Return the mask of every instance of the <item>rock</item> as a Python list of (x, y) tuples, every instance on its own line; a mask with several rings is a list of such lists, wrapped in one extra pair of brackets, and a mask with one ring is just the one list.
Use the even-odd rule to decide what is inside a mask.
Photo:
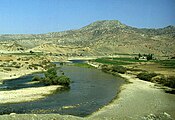
[(10, 115), (16, 115), (16, 113), (10, 113)]

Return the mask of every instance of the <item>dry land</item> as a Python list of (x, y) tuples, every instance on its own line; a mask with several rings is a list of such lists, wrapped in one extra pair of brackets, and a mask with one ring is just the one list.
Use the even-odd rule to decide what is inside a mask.
[[(18, 56), (16, 55), (1, 55), (0, 58), (0, 84), (2, 84), (3, 80), (7, 79), (11, 79), (18, 78), (25, 75), (30, 74), (37, 72), (45, 71), (50, 64), (49, 59), (43, 57), (39, 57), (27, 55)], [(45, 97), (53, 93), (53, 91), (55, 91), (61, 87), (62, 86), (56, 85), (54, 86), (49, 86), (30, 88), (25, 88), (17, 90), (4, 91), (0, 91), (0, 104), (8, 103), (27, 102), (37, 100)]]
[(36, 100), (41, 99), (51, 94), (56, 90), (62, 86), (55, 85), (57, 86), (48, 86), (33, 88), (25, 88), (17, 90), (5, 91), (0, 91), (0, 104), (9, 103), (27, 102)]

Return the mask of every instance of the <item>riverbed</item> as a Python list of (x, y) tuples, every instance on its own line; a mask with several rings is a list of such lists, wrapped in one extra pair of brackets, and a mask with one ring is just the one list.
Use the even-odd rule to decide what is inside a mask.
[[(15, 113), (21, 114), (25, 113), (46, 114), (55, 113), (71, 115), (80, 116), (85, 116), (89, 115), (94, 112), (106, 105), (114, 99), (119, 91), (120, 87), (124, 82), (122, 78), (114, 76), (93, 68), (85, 68), (73, 66), (69, 66), (65, 65), (63, 66), (62, 66), (61, 70), (64, 71), (65, 75), (69, 77), (72, 81), (70, 88), (70, 89), (58, 91), (51, 95), (43, 99), (31, 102), (18, 103), (10, 104), (0, 104), (0, 113), (2, 114)], [(15, 87), (15, 89), (21, 89), (22, 87), (20, 82), (18, 80), (20, 79), (16, 79), (10, 82), (12, 86), (17, 80), (20, 85), (18, 87), (18, 83)], [(30, 76), (28, 76), (23, 78), (27, 78), (28, 82), (30, 82)], [(9, 85), (10, 84), (6, 84), (6, 87), (10, 88), (14, 88), (7, 85)], [(42, 84), (41, 86), (30, 86), (32, 87), (42, 87)], [(25, 79), (21, 80), (24, 84)], [(28, 84), (27, 87), (30, 87)]]

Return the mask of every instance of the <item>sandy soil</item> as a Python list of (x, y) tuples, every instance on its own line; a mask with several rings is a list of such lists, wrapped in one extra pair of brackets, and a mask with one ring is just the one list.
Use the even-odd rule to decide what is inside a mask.
[(19, 77), (29, 74), (36, 72), (40, 72), (42, 70), (28, 70), (21, 68), (23, 69), (17, 69), (12, 71), (0, 72), (0, 84), (3, 80), (10, 79), (19, 78)]
[(54, 91), (61, 87), (62, 86), (58, 86), (59, 85), (55, 86), (49, 86), (34, 88), (28, 88), (16, 90), (6, 91), (0, 91), (0, 104), (9, 103), (25, 102), (27, 102), (37, 100), (43, 98), (48, 95), (53, 93), (53, 91)]
[(140, 120), (143, 116), (151, 114), (157, 114), (166, 113), (175, 119), (175, 95), (171, 94), (166, 94), (168, 93), (163, 92), (163, 90), (155, 88), (153, 83), (142, 81), (138, 79), (131, 75), (123, 74), (120, 75), (125, 78), (126, 78), (133, 83), (129, 84), (125, 84), (122, 88), (122, 90), (118, 97), (120, 97), (119, 98), (115, 100), (109, 105), (104, 107), (100, 110), (89, 117), (91, 119), (110, 119), (129, 120), (131, 119), (136, 120)]
[[(2, 80), (7, 79), (11, 79), (20, 77), (24, 75), (30, 74), (36, 72), (43, 71), (44, 69), (40, 67), (37, 68), (39, 69), (27, 69), (29, 65), (35, 64), (39, 64), (44, 58), (43, 59), (39, 58), (27, 57), (23, 56), (19, 57), (21, 56), (9, 55), (0, 55), (0, 65), (2, 65), (4, 66), (2, 66), (0, 68), (0, 82), (2, 82)], [(11, 66), (14, 61), (15, 63), (14, 67), (15, 66), (20, 66), (19, 68), (13, 67)], [(6, 71), (8, 70), (4, 70), (4, 68), (8, 68), (12, 70)], [(28, 59), (26, 60), (19, 60), (17, 59)], [(11, 67), (6, 67), (9, 66)], [(2, 64), (6, 64), (4, 65)]]
[[(0, 91), (0, 104), (5, 103), (10, 103), (25, 102), (37, 100), (43, 98), (48, 95), (53, 93), (53, 91), (54, 91), (61, 87), (62, 86), (56, 85), (58, 86), (47, 86), (35, 88), (25, 88), (17, 90), (5, 91)], [(21, 69), (18, 69), (10, 71), (4, 72), (0, 72), (0, 84), (2, 84), (2, 81), (6, 79), (18, 78), (19, 77), (36, 72), (38, 72), (41, 70), (28, 70), (24, 68), (19, 68)]]
[[(46, 87), (30, 88), (26, 88), (18, 90), (4, 91), (0, 91), (0, 104), (7, 103), (25, 102), (37, 100), (43, 98), (48, 95), (53, 93), (53, 91), (54, 91), (61, 87), (62, 86), (44, 86)], [(3, 80), (10, 79), (18, 78), (25, 75), (34, 73), (35, 72), (39, 72), (43, 70), (42, 68), (38, 68), (37, 70), (33, 69), (27, 69), (27, 67), (25, 67), (29, 65), (24, 64), (23, 61), (19, 61), (15, 60), (18, 58), (6, 56), (0, 56), (1, 64), (4, 63), (4, 60), (14, 59), (12, 60), (18, 63), (23, 63), (24, 65), (23, 67), (17, 68), (11, 67), (11, 71), (5, 71), (0, 68), (0, 84), (2, 84)], [(40, 60), (35, 60), (30, 59), (29, 63), (39, 63)]]

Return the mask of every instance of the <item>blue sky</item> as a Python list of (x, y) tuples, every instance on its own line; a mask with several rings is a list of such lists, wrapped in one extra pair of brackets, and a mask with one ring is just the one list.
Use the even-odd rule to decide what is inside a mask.
[(25, 34), (34, 33), (44, 33), (57, 31), (61, 31), (73, 29), (77, 29), (89, 24), (98, 20), (118, 20), (127, 25), (135, 27), (144, 28), (157, 28), (164, 27), (170, 25), (175, 25), (175, 0), (0, 0), (0, 34), (12, 34), (27, 33)]

